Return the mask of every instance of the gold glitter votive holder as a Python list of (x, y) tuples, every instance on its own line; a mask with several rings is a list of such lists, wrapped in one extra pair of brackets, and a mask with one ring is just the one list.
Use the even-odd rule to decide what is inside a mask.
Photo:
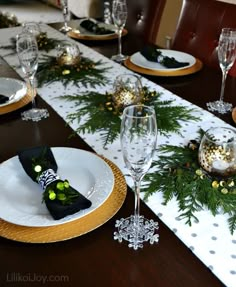
[(114, 83), (114, 90), (112, 98), (114, 105), (118, 108), (123, 108), (130, 105), (135, 104), (141, 103), (143, 96), (142, 84), (140, 79), (141, 78), (137, 76), (132, 74), (122, 74), (117, 77)]
[(198, 156), (199, 162), (202, 168), (208, 173), (215, 176), (224, 177), (228, 177), (236, 174), (236, 133), (234, 129), (223, 127), (212, 128), (207, 130), (204, 135), (202, 139), (200, 144)]
[(68, 42), (58, 46), (57, 51), (57, 61), (60, 66), (73, 66), (79, 63), (80, 61), (80, 51), (78, 45), (71, 43)]

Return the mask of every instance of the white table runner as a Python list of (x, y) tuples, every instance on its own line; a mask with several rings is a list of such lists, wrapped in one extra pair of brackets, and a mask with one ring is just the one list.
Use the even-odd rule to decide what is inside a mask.
[[(227, 221), (227, 216), (220, 214), (214, 217), (209, 211), (205, 210), (201, 211), (196, 214), (199, 221), (191, 226), (185, 225), (184, 220), (179, 220), (178, 206), (175, 198), (166, 206), (162, 205), (162, 194), (157, 192), (149, 198), (147, 204), (154, 212), (184, 243), (227, 287), (236, 287), (236, 231), (234, 235), (230, 234)], [(144, 78), (142, 78), (143, 85), (147, 86), (152, 90), (162, 93), (161, 100), (174, 100), (174, 105), (181, 105), (195, 109), (194, 115), (202, 119), (198, 122), (181, 122), (182, 126), (181, 132), (182, 136), (171, 134), (168, 138), (164, 136), (159, 136), (158, 141), (158, 145), (165, 144), (173, 144), (177, 145), (184, 144), (197, 137), (197, 131), (201, 128), (205, 130), (214, 126), (230, 126), (210, 113), (182, 99), (176, 95)], [(70, 84), (66, 89), (60, 82), (56, 82), (38, 89), (39, 94), (67, 123), (67, 115), (75, 110), (72, 102), (68, 102), (56, 97), (64, 95), (75, 95), (88, 90), (84, 87), (78, 88)], [(119, 139), (104, 148), (101, 141), (101, 137), (100, 133), (90, 134), (79, 134), (97, 153), (106, 157), (112, 161), (121, 169), (124, 174), (128, 173), (123, 160)], [(94, 90), (101, 92), (112, 91), (112, 85), (117, 75), (125, 73), (133, 73), (124, 67), (117, 64), (87, 47), (77, 42), (83, 55), (95, 61), (102, 60), (105, 66), (113, 67), (106, 75), (112, 82), (103, 87), (89, 88), (89, 90)], [(0, 29), (0, 45), (6, 45), (10, 42), (10, 38), (15, 36), (20, 30), (19, 26), (18, 28)], [(22, 72), (17, 67), (19, 64), (17, 55), (7, 55), (10, 52), (0, 48), (0, 55), (23, 76)], [(41, 25), (42, 30), (47, 32), (48, 37), (63, 39), (65, 36), (45, 24)], [(70, 124), (73, 130), (78, 129), (78, 123), (74, 122)], [(129, 177), (127, 177), (127, 182), (130, 186), (134, 185)], [(51, 51), (50, 54), (55, 55), (56, 51)], [(68, 41), (76, 42), (73, 40), (68, 38)], [(162, 238), (160, 233), (160, 246)], [(158, 159), (158, 153), (154, 156)], [(50, 121), (50, 117), (46, 120)], [(54, 132), (61, 132), (56, 130)]]

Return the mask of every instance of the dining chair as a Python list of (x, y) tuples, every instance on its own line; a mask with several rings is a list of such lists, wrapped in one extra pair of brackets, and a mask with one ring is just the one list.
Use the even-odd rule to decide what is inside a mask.
[[(190, 54), (201, 60), (204, 65), (219, 69), (220, 69), (217, 54), (217, 47), (221, 29), (225, 27), (236, 28), (236, 5), (225, 2), (214, 0), (183, 0), (183, 2), (176, 30), (172, 41), (171, 48), (174, 50), (182, 51)], [(229, 73), (232, 76), (236, 77), (236, 64), (234, 64)]]
[(162, 16), (166, 2), (166, 0), (127, 0), (128, 15), (126, 25), (127, 31), (128, 29), (129, 34), (134, 35), (134, 39), (140, 38), (145, 42), (155, 44)]

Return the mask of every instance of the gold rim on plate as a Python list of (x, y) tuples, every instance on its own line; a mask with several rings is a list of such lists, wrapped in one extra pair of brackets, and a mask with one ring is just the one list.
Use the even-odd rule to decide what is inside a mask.
[[(11, 103), (11, 104), (0, 107), (0, 115), (6, 114), (10, 112), (12, 112), (21, 108), (25, 106), (31, 102), (32, 102), (32, 98), (28, 92), (27, 93), (27, 94), (18, 101), (16, 102)], [(34, 96), (35, 97), (36, 95), (36, 91)]]
[(67, 240), (80, 236), (89, 232), (101, 226), (116, 214), (122, 205), (125, 199), (127, 191), (127, 187), (125, 179), (122, 173), (118, 167), (112, 162), (106, 158), (102, 157), (112, 170), (115, 179), (113, 191), (108, 198), (100, 207), (96, 209), (92, 212), (85, 216), (76, 220), (66, 223), (54, 226), (46, 227), (29, 227), (17, 225), (10, 223), (0, 219), (0, 236), (9, 239), (16, 241), (28, 243), (49, 243)]
[(156, 70), (144, 68), (133, 63), (130, 59), (130, 57), (124, 61), (124, 65), (131, 70), (135, 71), (136, 72), (148, 75), (157, 76), (167, 76), (165, 77), (174, 76), (182, 76), (192, 74), (202, 69), (203, 64), (202, 63), (199, 59), (196, 59), (196, 61), (194, 65), (190, 67), (178, 70), (174, 70), (170, 71), (166, 70)]
[[(105, 35), (86, 35), (82, 33), (78, 32), (72, 30), (67, 33), (68, 36), (72, 38), (82, 40), (86, 40), (99, 41), (110, 40), (118, 38), (118, 34), (117, 33)], [(125, 29), (123, 29), (122, 34), (122, 36), (124, 36), (129, 32)]]

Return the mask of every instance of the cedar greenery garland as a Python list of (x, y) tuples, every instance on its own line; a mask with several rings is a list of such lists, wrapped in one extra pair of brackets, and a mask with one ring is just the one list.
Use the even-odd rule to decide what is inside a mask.
[(12, 14), (5, 13), (0, 11), (0, 28), (6, 28), (15, 27), (20, 25), (16, 16)]
[[(63, 43), (67, 42), (64, 40), (60, 40), (52, 38), (48, 38), (46, 32), (41, 32), (37, 37), (37, 42), (39, 51), (49, 52), (50, 51), (54, 49)], [(10, 44), (3, 46), (5, 45), (1, 45), (1, 49), (8, 50), (13, 50), (7, 55), (12, 55), (16, 53), (16, 38), (14, 37), (13, 36), (10, 40)]]
[[(79, 107), (76, 112), (72, 113), (67, 116), (69, 122), (78, 121), (79, 126), (74, 133), (83, 133), (87, 132), (90, 133), (101, 132), (104, 147), (108, 144), (112, 143), (118, 138), (120, 131), (122, 109), (118, 109), (112, 99), (112, 94), (110, 93), (103, 94), (95, 92), (91, 92), (81, 95), (67, 95), (59, 98), (75, 103), (74, 104)], [(167, 101), (162, 101), (160, 98), (161, 94), (155, 91), (149, 91), (147, 87), (143, 87), (144, 96), (143, 99), (143, 103), (147, 105), (153, 105), (155, 109), (157, 117), (157, 124), (159, 133), (168, 136), (169, 132), (179, 133), (181, 126), (178, 120), (189, 121), (196, 121), (200, 119), (192, 115), (193, 109), (189, 109), (183, 106), (174, 106), (171, 100)], [(83, 123), (81, 124), (82, 119)]]
[(103, 86), (108, 83), (108, 79), (102, 74), (111, 68), (108, 67), (104, 68), (100, 67), (99, 69), (98, 67), (103, 65), (103, 62), (101, 61), (94, 62), (88, 58), (81, 56), (80, 62), (78, 64), (71, 66), (63, 65), (59, 65), (56, 56), (43, 55), (40, 59), (37, 72), (37, 76), (38, 86), (40, 87), (44, 84), (48, 84), (59, 81), (62, 82), (65, 87), (69, 84), (72, 84), (78, 87), (82, 85), (86, 87), (89, 85), (92, 87), (99, 86)]
[(194, 219), (198, 222), (196, 214), (199, 211), (207, 208), (214, 216), (220, 212), (228, 215), (228, 221), (230, 233), (233, 234), (236, 229), (236, 175), (227, 179), (216, 178), (212, 177), (201, 169), (198, 160), (198, 147), (203, 134), (202, 130), (198, 131), (200, 136), (197, 140), (190, 141), (188, 145), (186, 146), (163, 145), (158, 149), (159, 159), (153, 162), (151, 171), (145, 176), (144, 184), (141, 191), (144, 192), (144, 200), (147, 200), (149, 196), (157, 192), (162, 192), (164, 200), (163, 204), (167, 204), (174, 196), (177, 200), (180, 213), (179, 217), (186, 220), (186, 224), (191, 225)]

